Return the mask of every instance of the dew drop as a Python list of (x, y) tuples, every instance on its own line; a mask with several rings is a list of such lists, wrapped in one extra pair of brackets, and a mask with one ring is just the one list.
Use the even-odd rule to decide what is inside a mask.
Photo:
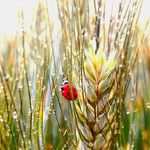
[(93, 147), (93, 143), (89, 143), (89, 146), (92, 147)]
[(28, 144), (31, 145), (31, 141), (29, 140), (28, 139)]
[(131, 47), (135, 47), (135, 43), (134, 42), (131, 46)]
[(24, 74), (26, 74), (26, 70), (24, 70)]
[(127, 115), (131, 113), (129, 112), (128, 110), (126, 113)]
[(7, 133), (6, 131), (6, 136), (9, 137), (10, 135), (9, 130)]
[(18, 47), (17, 50), (19, 52), (23, 49), (20, 47)]
[(23, 89), (22, 88), (22, 84), (20, 82), (18, 86), (19, 90)]
[(39, 59), (40, 59), (40, 55), (36, 55), (36, 58)]
[(41, 61), (41, 66), (43, 66), (44, 62), (44, 60)]
[(120, 64), (119, 66), (121, 69), (122, 65), (122, 64)]
[(147, 108), (150, 109), (150, 103), (146, 103)]
[(53, 112), (54, 115), (56, 113), (54, 109)]
[(1, 115), (0, 118), (0, 122), (3, 122), (3, 119)]
[(16, 119), (17, 119), (17, 114), (15, 110), (13, 113), (13, 118)]
[(14, 79), (10, 78), (9, 77), (9, 81), (12, 81)]
[(47, 48), (47, 44), (46, 43), (42, 46), (45, 48)]
[(43, 92), (45, 89), (45, 85), (43, 88)]
[(63, 13), (60, 13), (60, 17), (63, 18), (64, 17)]
[(61, 132), (61, 129), (59, 127), (59, 132)]
[(142, 60), (143, 59), (139, 58), (139, 62), (142, 62)]
[(32, 112), (32, 110), (30, 108), (28, 114), (29, 112), (29, 116)]
[(51, 75), (54, 77), (55, 75), (54, 71)]
[(38, 132), (36, 131), (32, 133), (34, 134), (34, 135)]
[(53, 96), (56, 94), (53, 92), (52, 95)]
[(120, 57), (123, 59), (126, 57), (123, 55)]

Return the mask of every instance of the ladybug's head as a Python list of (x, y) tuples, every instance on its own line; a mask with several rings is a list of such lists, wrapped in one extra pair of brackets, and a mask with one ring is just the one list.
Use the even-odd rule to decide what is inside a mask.
[(69, 83), (67, 82), (69, 81), (64, 81), (62, 85), (63, 86)]
[(69, 84), (68, 83), (68, 81), (64, 81), (62, 85), (61, 87), (60, 85), (60, 89), (62, 93), (64, 90), (65, 85)]

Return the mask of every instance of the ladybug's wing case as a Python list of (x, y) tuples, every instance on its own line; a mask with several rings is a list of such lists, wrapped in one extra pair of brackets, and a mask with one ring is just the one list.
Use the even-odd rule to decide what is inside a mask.
[(77, 93), (76, 89), (72, 86), (73, 96), (74, 100), (78, 99), (77, 98)]
[[(72, 97), (70, 92), (70, 88), (68, 82), (66, 82), (68, 81), (64, 82), (61, 88), (61, 92), (64, 97), (68, 100), (70, 100), (68, 101), (72, 100)], [(72, 86), (73, 99), (76, 100), (77, 98), (77, 93), (76, 89)]]
[(64, 97), (69, 100), (71, 100), (70, 89), (69, 85), (67, 84), (63, 85), (61, 88), (61, 92)]
[(71, 97), (70, 89), (69, 84), (66, 84), (65, 87), (66, 91), (65, 89), (66, 94), (66, 98), (69, 100), (72, 100)]

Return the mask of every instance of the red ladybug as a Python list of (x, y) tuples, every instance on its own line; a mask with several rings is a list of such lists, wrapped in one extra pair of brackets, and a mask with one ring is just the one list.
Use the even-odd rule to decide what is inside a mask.
[[(64, 97), (68, 100), (71, 101), (72, 99), (71, 92), (70, 91), (70, 87), (68, 81), (67, 81), (63, 82), (63, 83), (61, 87), (61, 92)], [(72, 86), (72, 92), (74, 101), (75, 100), (77, 99), (77, 93), (76, 89)]]

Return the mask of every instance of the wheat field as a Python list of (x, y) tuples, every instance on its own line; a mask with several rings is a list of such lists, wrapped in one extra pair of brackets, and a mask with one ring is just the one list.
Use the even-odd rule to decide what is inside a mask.
[[(144, 0), (121, 0), (117, 1), (101, 0), (40, 0), (33, 3), (28, 1), (27, 10), (23, 7), (25, 3), (21, 2), (16, 3), (17, 10), (16, 16), (15, 30), (0, 37), (0, 149), (5, 150), (99, 150), (150, 150), (150, 46), (150, 26), (149, 21), (150, 17), (140, 24), (140, 20), (143, 16), (142, 11), (145, 7)], [(71, 88), (73, 86), (77, 92), (77, 100), (67, 100), (62, 94), (62, 85), (64, 81), (68, 82), (71, 99), (73, 99), (74, 94)], [(32, 10), (29, 16), (25, 15), (28, 9)]]

